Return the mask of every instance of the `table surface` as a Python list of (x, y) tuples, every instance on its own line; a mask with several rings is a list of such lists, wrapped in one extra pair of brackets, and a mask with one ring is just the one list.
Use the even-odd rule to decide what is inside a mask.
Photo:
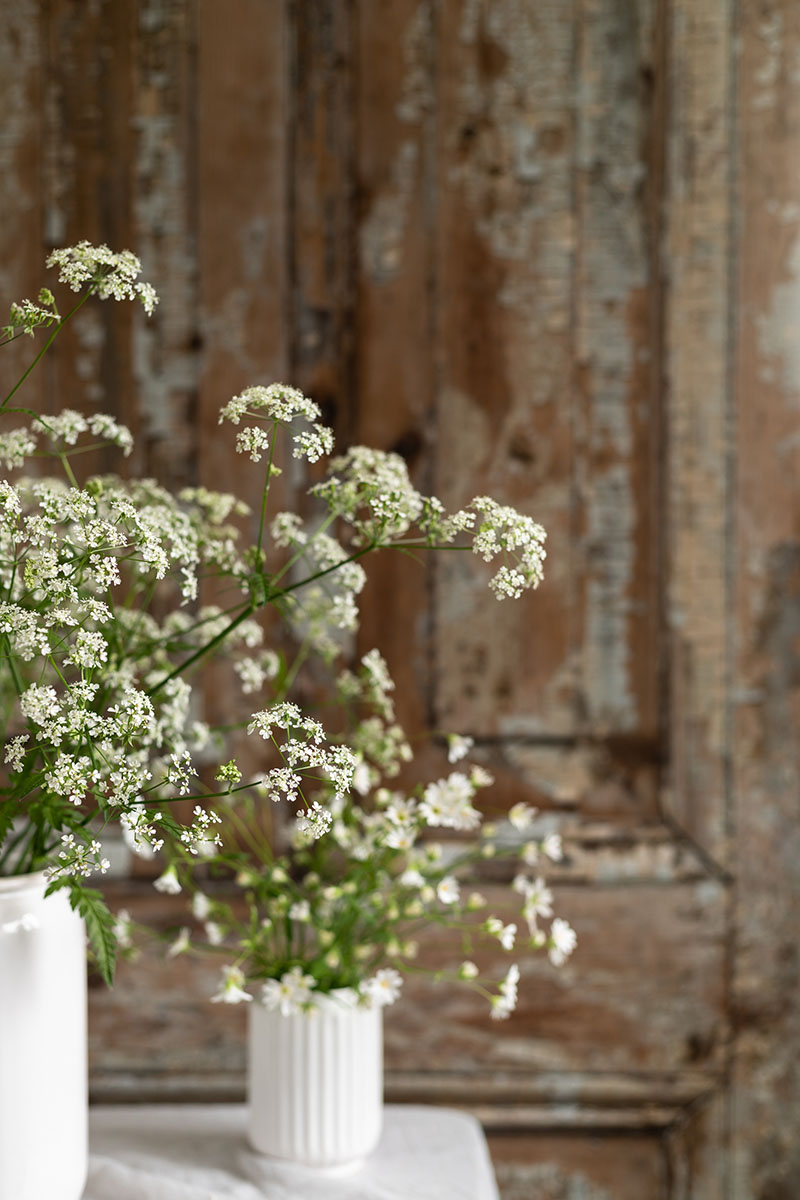
[(477, 1121), (466, 1114), (449, 1109), (415, 1106), (386, 1106), (384, 1131), (377, 1149), (358, 1172), (342, 1177), (265, 1158), (250, 1149), (245, 1138), (245, 1107), (226, 1105), (185, 1105), (177, 1106), (113, 1106), (93, 1108), (90, 1113), (90, 1159), (88, 1181), (83, 1200), (385, 1200), (499, 1200), (485, 1139)]

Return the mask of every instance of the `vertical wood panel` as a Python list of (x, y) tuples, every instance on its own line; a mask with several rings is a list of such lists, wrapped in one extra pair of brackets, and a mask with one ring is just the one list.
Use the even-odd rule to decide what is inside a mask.
[[(364, 0), (358, 6), (357, 130), (358, 212), (358, 284), (356, 374), (358, 386), (354, 430), (355, 441), (402, 454), (420, 490), (430, 491), (434, 443), (434, 354), (433, 350), (434, 254), (434, 98), (437, 33), (432, 0), (395, 0), (378, 6)], [(401, 555), (384, 555), (371, 563), (364, 599), (360, 643), (363, 651), (377, 645), (387, 659), (396, 682), (402, 721), (409, 731), (424, 728), (429, 722), (431, 651), (428, 594), (432, 568), (426, 555), (420, 565)]]
[(575, 491), (578, 507), (577, 548), (580, 554), (582, 618), (576, 629), (576, 654), (581, 656), (581, 719), (594, 736), (624, 732), (653, 739), (658, 732), (659, 634), (657, 497), (658, 493), (659, 371), (657, 330), (659, 301), (658, 280), (651, 277), (652, 252), (661, 230), (650, 223), (657, 213), (646, 204), (649, 182), (658, 178), (661, 130), (653, 125), (652, 84), (656, 46), (652, 0), (618, 6), (602, 0), (583, 0), (578, 14), (580, 101), (577, 113), (577, 216), (576, 347), (578, 370), (576, 397)]
[(572, 366), (573, 188), (575, 11), (571, 0), (545, 0), (533, 6), (520, 0), (446, 0), (441, 9), (438, 104), (438, 232), (437, 346), (441, 372), (437, 404), (438, 446), (436, 493), (451, 507), (487, 493), (529, 512), (549, 530), (547, 582), (534, 597), (496, 607), (477, 559), (450, 555), (436, 567), (437, 706), (440, 723), (485, 735), (566, 734), (575, 728), (574, 557), (570, 547), (572, 423), (570, 392)]
[[(5, 323), (10, 302), (26, 297), (35, 300), (42, 279), (43, 235), (43, 168), (41, 151), (44, 121), (44, 50), (38, 0), (24, 0), (5, 14), (3, 36), (0, 40), (0, 107), (3, 113), (3, 127), (0, 136), (0, 209), (4, 216), (0, 230), (0, 312)], [(1, 393), (4, 398), (36, 353), (29, 338), (20, 338), (17, 343), (3, 349), (0, 364)], [(34, 373), (26, 387), (24, 402), (34, 408), (41, 402), (42, 375)]]
[(134, 64), (134, 90), (127, 122), (135, 136), (135, 156), (131, 165), (133, 248), (142, 258), (144, 276), (153, 283), (161, 299), (154, 318), (147, 322), (137, 318), (134, 328), (132, 368), (136, 387), (134, 408), (126, 417), (136, 436), (137, 448), (130, 470), (150, 472), (167, 485), (179, 486), (196, 481), (198, 465), (197, 393), (200, 364), (197, 282), (197, 200), (194, 157), (196, 152), (196, 47), (195, 8), (181, 0), (150, 0), (133, 6), (137, 24)]
[[(48, 0), (43, 6), (47, 52), (46, 139), (46, 237), (52, 245), (71, 245), (80, 240), (108, 244), (112, 249), (133, 248), (132, 206), (136, 135), (129, 117), (134, 109), (134, 57), (137, 40), (136, 5), (102, 0), (88, 6), (75, 0)], [(127, 418), (135, 408), (131, 349), (133, 322), (143, 318), (131, 305), (97, 301), (85, 306), (80, 319), (65, 338), (57, 341), (44, 369), (47, 386), (46, 404), (52, 412), (67, 406), (81, 409), (98, 408)], [(81, 465), (84, 470), (99, 466), (94, 456)], [(119, 457), (103, 456), (106, 468)]]
[(354, 315), (355, 263), (353, 196), (354, 120), (354, 0), (297, 0), (290, 4), (289, 47), (292, 92), (291, 175), (286, 199), (291, 208), (291, 303), (292, 335), (291, 358), (293, 382), (320, 403), (327, 419), (343, 441), (351, 441), (354, 412)]
[[(267, 5), (257, 0), (240, 0), (235, 21), (228, 7), (211, 0), (201, 0), (196, 8), (197, 52), (196, 129), (189, 168), (196, 197), (199, 334), (203, 362), (196, 413), (188, 416), (198, 442), (198, 478), (205, 486), (234, 493), (250, 506), (248, 541), (256, 539), (266, 463), (255, 464), (235, 451), (235, 428), (218, 424), (219, 408), (244, 387), (288, 380), (290, 349), (289, 217), (288, 196), (289, 129), (288, 30), (284, 3)], [(207, 665), (204, 675), (205, 718), (215, 725), (241, 720), (258, 705), (248, 707), (224, 660)], [(271, 513), (293, 505), (293, 479), (289, 470), (270, 488)], [(242, 764), (263, 762), (263, 753), (242, 732), (233, 747)], [(225, 606), (236, 602), (236, 596), (215, 594), (211, 582), (200, 600)]]
[(257, 505), (264, 472), (234, 452), (232, 429), (218, 426), (218, 409), (243, 387), (281, 380), (288, 368), (287, 166), (288, 110), (286, 55), (288, 33), (282, 5), (265, 5), (257, 0), (241, 0), (236, 21), (225, 7), (211, 0), (201, 0), (197, 8), (197, 129), (192, 183), (197, 197), (199, 298), (203, 360), (198, 419), (202, 431), (200, 475), (208, 485), (237, 490), (251, 505)]
[(740, 247), (737, 393), (736, 562), (735, 786), (737, 834), (737, 947), (734, 1006), (739, 1032), (735, 1069), (735, 1146), (733, 1200), (800, 1195), (800, 1006), (798, 1002), (798, 948), (800, 944), (800, 748), (800, 337), (800, 70), (800, 8), (789, 0), (741, 4), (742, 38), (739, 97), (740, 147)]
[(728, 384), (729, 261), (732, 250), (730, 190), (732, 31), (731, 0), (673, 0), (669, 9), (669, 139), (667, 173), (668, 238), (666, 247), (669, 284), (666, 330), (667, 375), (666, 428), (668, 447), (668, 594), (671, 665), (671, 787), (668, 808), (689, 836), (722, 861), (727, 855), (726, 797), (728, 630), (727, 554), (729, 391)]
[(612, 1133), (602, 1138), (550, 1133), (539, 1136), (502, 1134), (490, 1136), (489, 1143), (502, 1200), (646, 1200), (678, 1200), (669, 1191), (667, 1163), (661, 1139), (656, 1136), (625, 1137)]
[[(431, 578), (405, 561), (379, 560), (366, 596), (361, 646), (381, 645), (397, 677), (403, 718), (478, 734), (501, 782), (487, 803), (499, 813), (523, 794), (569, 812), (580, 827), (562, 896), (582, 938), (578, 956), (562, 975), (523, 957), (523, 1000), (516, 1020), (495, 1028), (468, 1001), (410, 980), (388, 1036), (389, 1058), (416, 1099), (472, 1074), (470, 1096), (526, 1134), (497, 1134), (505, 1195), (553, 1200), (785, 1200), (800, 1193), (797, 975), (799, 824), (800, 452), (800, 196), (800, 10), (792, 0), (308, 0), (240, 0), (234, 9), (213, 0), (0, 0), (6, 30), (0, 53), (4, 112), (0, 281), (9, 300), (39, 286), (41, 246), (87, 238), (138, 251), (163, 300), (152, 323), (128, 305), (97, 304), (34, 384), (52, 407), (101, 405), (135, 425), (141, 449), (132, 469), (239, 490), (257, 504), (261, 479), (217, 426), (217, 409), (240, 387), (286, 377), (320, 401), (342, 444), (358, 440), (403, 453), (418, 484), (456, 507), (485, 491), (528, 511), (550, 530), (547, 582), (533, 598), (496, 607), (473, 557), (448, 556)], [(194, 959), (170, 965), (148, 958), (93, 1002), (95, 1073), (112, 1092), (171, 1078), (173, 1087), (240, 1087), (242, 1017), (206, 1003), (214, 972)], [(731, 405), (732, 146), (740, 140), (736, 412)], [(118, 901), (167, 925), (176, 907), (140, 883), (118, 885)], [(725, 989), (735, 931), (736, 1098), (728, 1111), (725, 1072), (731, 1048)], [(675, 839), (641, 825), (656, 814), (662, 750), (670, 751), (664, 810)], [(734, 10), (741, 12), (741, 87), (733, 114)], [(307, 473), (299, 468), (281, 478), (282, 504), (293, 504)], [(724, 867), (737, 870), (736, 931), (731, 929)], [(594, 1131), (532, 1137), (537, 1120)], [(660, 713), (660, 656), (669, 657), (669, 708)], [(668, 277), (662, 349), (659, 271)], [(670, 629), (659, 645), (662, 591)], [(534, 1067), (536, 1104), (522, 1102)], [(736, 1152), (725, 1162), (732, 1118)]]

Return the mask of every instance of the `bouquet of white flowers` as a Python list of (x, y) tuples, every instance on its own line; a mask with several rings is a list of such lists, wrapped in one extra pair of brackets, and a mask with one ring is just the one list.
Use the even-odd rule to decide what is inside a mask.
[[(263, 470), (262, 502), (250, 528), (247, 507), (233, 496), (195, 487), (173, 494), (154, 481), (79, 474), (79, 455), (103, 443), (129, 454), (132, 435), (111, 416), (73, 411), (47, 417), (13, 403), (19, 388), (68, 321), (90, 297), (140, 300), (149, 315), (158, 301), (133, 254), (82, 244), (50, 255), (61, 281), (81, 296), (63, 318), (50, 291), (12, 306), (4, 341), (45, 331), (46, 343), (0, 407), (17, 424), (0, 433), (0, 463), (11, 475), (0, 482), (0, 709), (7, 776), (0, 788), (0, 875), (46, 871), (51, 891), (64, 888), (85, 918), (100, 970), (111, 981), (117, 942), (128, 939), (127, 921), (115, 918), (87, 879), (109, 868), (102, 846), (103, 831), (114, 822), (137, 854), (165, 853), (168, 865), (155, 885), (164, 890), (190, 889), (209, 941), (232, 955), (218, 999), (243, 999), (245, 981), (263, 980), (267, 1003), (309, 1005), (314, 994), (349, 988), (364, 1001), (393, 999), (399, 982), (395, 964), (413, 957), (413, 928), (424, 920), (451, 924), (466, 943), (481, 932), (510, 949), (515, 930), (494, 917), (478, 919), (480, 897), (461, 897), (457, 874), (474, 858), (493, 852), (491, 831), (449, 858), (422, 836), (433, 826), (477, 835), (482, 819), (472, 800), (491, 781), (479, 765), (408, 792), (389, 786), (411, 751), (394, 717), (387, 668), (377, 651), (365, 657), (358, 671), (338, 671), (335, 691), (349, 715), (346, 730), (330, 735), (292, 702), (292, 686), (309, 656), (333, 666), (358, 622), (357, 598), (366, 580), (362, 560), (372, 552), (470, 548), (494, 567), (490, 585), (500, 600), (539, 585), (545, 532), (530, 518), (482, 496), (454, 515), (413, 487), (401, 457), (357, 446), (335, 459), (310, 492), (313, 515), (268, 511), (284, 433), (293, 456), (313, 463), (332, 452), (333, 437), (314, 402), (284, 384), (249, 388), (225, 405), (219, 420), (237, 425), (236, 448)], [(219, 733), (205, 723), (191, 682), (220, 650), (237, 674), (243, 695), (267, 700), (241, 720), (267, 769), (243, 772), (229, 752), (235, 722)], [(574, 934), (556, 918), (545, 933), (538, 922), (552, 918), (550, 893), (540, 878), (517, 877), (530, 942), (559, 962), (572, 949)], [(198, 890), (196, 864), (232, 873), (245, 890), (247, 917)], [(265, 641), (264, 611), (272, 608), (301, 643), (293, 662)], [(264, 814), (276, 799), (296, 809), (290, 846), (276, 848)], [(494, 1016), (510, 1012), (517, 984), (513, 967), (492, 999)], [(198, 603), (199, 588), (213, 581), (236, 598), (225, 608)], [(559, 854), (553, 841), (526, 845), (526, 861)], [(468, 960), (455, 973), (479, 988), (486, 986)], [(175, 818), (177, 798), (191, 801), (189, 818)], [(186, 929), (172, 952), (190, 945)]]

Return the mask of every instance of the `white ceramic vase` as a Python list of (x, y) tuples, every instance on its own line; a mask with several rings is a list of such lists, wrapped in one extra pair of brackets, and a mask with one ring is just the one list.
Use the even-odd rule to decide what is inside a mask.
[(79, 1200), (84, 1188), (87, 1169), (87, 1049), (85, 932), (82, 919), (72, 910), (64, 890), (45, 899), (46, 878), (41, 873), (0, 879), (0, 1200)]
[(381, 1132), (383, 1095), (382, 1013), (379, 1007), (369, 1010), (348, 1006), (330, 997), (319, 997), (319, 1007), (310, 1014), (283, 1015), (256, 1002), (250, 1004), (249, 1061), (249, 1140), (259, 1153), (313, 1167), (345, 1171), (356, 1168), (376, 1146)]

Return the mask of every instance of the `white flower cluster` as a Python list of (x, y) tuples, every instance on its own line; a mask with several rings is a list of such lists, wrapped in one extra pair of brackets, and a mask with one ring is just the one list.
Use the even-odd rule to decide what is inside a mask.
[(341, 651), (347, 638), (358, 629), (358, 611), (357, 598), (366, 584), (366, 574), (362, 566), (351, 558), (336, 539), (321, 530), (309, 536), (284, 520), (278, 525), (282, 540), (292, 540), (298, 546), (297, 563), (306, 569), (308, 582), (285, 596), (283, 600), (290, 625), (298, 641), (307, 643), (327, 661), (332, 661)]
[(47, 267), (59, 267), (58, 279), (74, 291), (80, 291), (87, 285), (92, 285), (101, 300), (110, 297), (116, 300), (140, 300), (149, 317), (159, 300), (151, 284), (137, 280), (141, 272), (141, 261), (131, 251), (112, 252), (106, 245), (94, 246), (85, 240), (74, 246), (54, 250), (46, 260)]
[(500, 505), (488, 496), (474, 498), (469, 508), (456, 514), (449, 522), (449, 534), (454, 538), (460, 531), (474, 529), (473, 550), (487, 562), (493, 562), (500, 554), (510, 561), (501, 565), (489, 583), (498, 599), (519, 598), (525, 589), (538, 587), (543, 577), (543, 566), (546, 555), (544, 547), (546, 533), (542, 526), (512, 507)]
[(58, 861), (46, 870), (48, 879), (54, 880), (66, 875), (74, 877), (87, 877), (95, 872), (106, 873), (110, 868), (110, 863), (108, 859), (101, 857), (102, 849), (100, 842), (93, 839), (89, 842), (77, 840), (72, 832), (61, 837), (61, 849), (58, 853)]
[[(329, 781), (334, 793), (333, 804), (341, 803), (352, 787), (358, 760), (354, 752), (344, 745), (325, 745), (326, 739), (321, 723), (312, 718), (304, 717), (296, 704), (285, 702), (253, 714), (247, 733), (255, 733), (275, 745), (285, 765), (268, 770), (262, 778), (259, 791), (277, 801), (283, 798), (295, 804), (301, 798), (304, 777)], [(306, 805), (306, 811), (300, 815), (300, 830), (307, 840), (322, 837), (332, 825), (332, 815), (327, 807), (316, 801)], [(282, 730), (287, 736), (279, 743), (273, 730)]]
[[(289, 425), (300, 417), (310, 426), (297, 432), (292, 437), (294, 458), (304, 458), (313, 463), (323, 456), (331, 453), (333, 448), (333, 432), (319, 422), (321, 412), (318, 405), (296, 389), (276, 383), (266, 387), (253, 385), (234, 397), (220, 410), (219, 422), (229, 421), (237, 426), (244, 417), (271, 421), (276, 424)], [(268, 431), (258, 426), (250, 426), (239, 432), (236, 438), (236, 449), (241, 453), (247, 453), (254, 462), (260, 461), (261, 455), (269, 449), (271, 437)]]
[(213, 811), (204, 809), (197, 804), (193, 811), (193, 820), (191, 826), (181, 832), (180, 839), (190, 854), (196, 856), (202, 854), (206, 856), (213, 855), (216, 848), (222, 845), (221, 837), (214, 826), (220, 824), (221, 818)]
[(310, 489), (313, 494), (325, 501), (330, 512), (347, 520), (357, 532), (357, 541), (362, 544), (384, 542), (405, 534), (423, 513), (424, 499), (411, 483), (405, 461), (398, 454), (356, 445), (344, 455), (330, 461), (330, 478)]
[[(267, 979), (262, 988), (261, 1001), (266, 1008), (280, 1011), (282, 1015), (289, 1016), (303, 1012), (312, 1013), (317, 1006), (317, 998), (315, 994), (316, 982), (312, 975), (305, 973), (300, 966), (295, 966), (276, 979)], [(403, 980), (398, 971), (392, 968), (382, 968), (354, 988), (335, 988), (328, 994), (344, 1007), (381, 1008), (392, 1004), (399, 998)], [(229, 973), (236, 968), (224, 968), (224, 979), (222, 991), (229, 991), (226, 997), (219, 993), (212, 999), (219, 1000), (225, 998), (229, 1004), (253, 998), (239, 987), (234, 994), (228, 983)], [(245, 982), (242, 976), (238, 984)]]
[(9, 324), (2, 328), (2, 335), (9, 340), (22, 334), (33, 337), (36, 329), (40, 327), (47, 327), (60, 321), (60, 316), (56, 310), (54, 298), (48, 289), (41, 289), (37, 304), (27, 299), (13, 303), (10, 308)]

